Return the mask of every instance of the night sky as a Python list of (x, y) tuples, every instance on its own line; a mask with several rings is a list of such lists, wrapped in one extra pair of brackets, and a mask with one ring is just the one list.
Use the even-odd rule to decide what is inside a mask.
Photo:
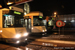
[[(50, 16), (55, 12), (57, 12), (58, 15), (69, 14), (75, 14), (75, 4), (74, 0), (34, 0), (30, 2), (28, 2), (30, 6), (30, 11), (39, 11), (43, 13), (45, 17), (46, 16)], [(1, 4), (6, 5), (5, 3), (3, 4), (3, 0), (0, 1)]]
[(34, 0), (31, 2), (29, 2), (30, 6), (30, 10), (33, 11), (39, 11), (43, 12), (44, 16), (51, 16), (53, 13), (54, 12), (56, 11), (58, 15), (69, 14), (75, 14), (75, 4), (74, 0)]

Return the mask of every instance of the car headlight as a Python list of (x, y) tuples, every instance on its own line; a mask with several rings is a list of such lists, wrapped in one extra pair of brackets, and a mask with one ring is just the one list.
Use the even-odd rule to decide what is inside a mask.
[(19, 38), (22, 36), (19, 34), (18, 34), (14, 37)]
[(28, 33), (24, 33), (24, 36), (28, 36)]

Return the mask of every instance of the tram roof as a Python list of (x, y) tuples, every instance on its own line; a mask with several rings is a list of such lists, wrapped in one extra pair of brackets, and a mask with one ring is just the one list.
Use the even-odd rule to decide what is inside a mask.
[(33, 11), (35, 12), (31, 12), (25, 15), (24, 17), (27, 16), (42, 16), (43, 18), (43, 13), (38, 11)]

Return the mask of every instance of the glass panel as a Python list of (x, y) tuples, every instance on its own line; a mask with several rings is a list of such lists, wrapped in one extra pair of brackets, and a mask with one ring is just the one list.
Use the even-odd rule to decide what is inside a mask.
[(10, 15), (5, 15), (7, 16), (3, 16), (4, 22), (3, 26), (4, 24), (4, 27), (13, 27), (14, 23), (14, 16)]
[(25, 26), (24, 19), (20, 19), (21, 23), (23, 26), (24, 28)]
[(47, 21), (45, 20), (43, 20), (44, 25), (47, 25)]
[(33, 25), (36, 26), (44, 26), (43, 19), (41, 18), (38, 17), (40, 16), (33, 16)]
[(29, 30), (31, 27), (31, 19), (28, 19), (29, 25)]
[(4, 28), (11, 27), (24, 27), (25, 25), (25, 23), (23, 17), (21, 17), (10, 15), (3, 15), (3, 26)]
[(25, 27), (27, 27), (27, 19), (25, 19)]

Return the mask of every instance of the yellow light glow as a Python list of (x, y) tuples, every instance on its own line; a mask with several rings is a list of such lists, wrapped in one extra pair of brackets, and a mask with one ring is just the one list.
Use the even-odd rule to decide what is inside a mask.
[(57, 34), (59, 33), (55, 33), (53, 34)]
[(33, 30), (33, 27), (32, 28)]
[(1, 33), (3, 31), (1, 30), (0, 30)]
[(28, 33), (24, 33), (24, 36), (28, 36)]
[(7, 5), (9, 5), (13, 4), (13, 2), (8, 2)]
[(26, 50), (30, 50), (27, 48), (26, 46)]
[(44, 30), (43, 31), (44, 33)]
[(55, 15), (58, 13), (54, 12)]
[(16, 38), (20, 38), (21, 36), (22, 35), (18, 34), (17, 33)]
[(9, 9), (12, 9), (12, 6), (10, 6)]
[(53, 45), (56, 47), (57, 47), (57, 45)]
[(20, 43), (20, 41), (15, 42), (18, 43)]
[(0, 5), (0, 8), (2, 8), (2, 5)]
[(26, 15), (26, 12), (23, 14)]

